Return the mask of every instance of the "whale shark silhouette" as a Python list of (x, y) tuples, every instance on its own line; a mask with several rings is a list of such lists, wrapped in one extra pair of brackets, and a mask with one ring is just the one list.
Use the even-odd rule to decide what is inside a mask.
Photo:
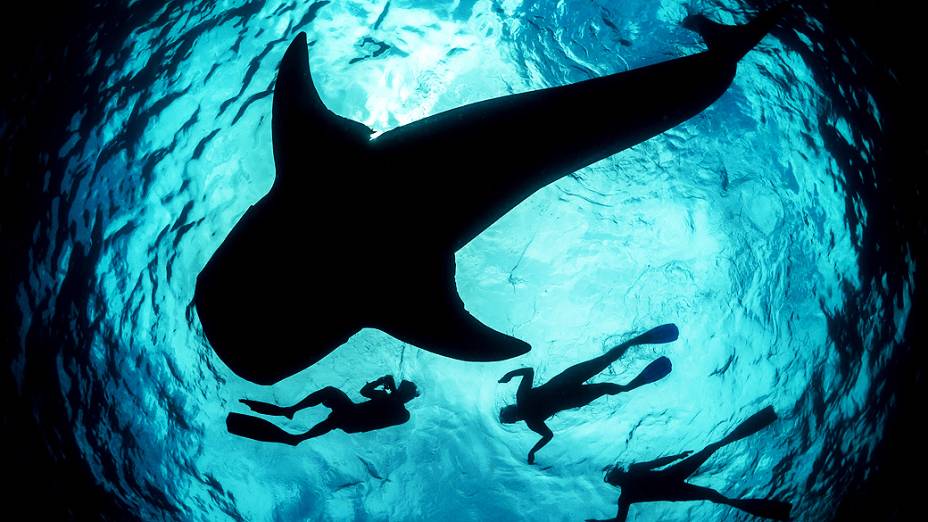
[(701, 16), (689, 17), (683, 24), (701, 33), (709, 50), (634, 70), (568, 85), (496, 98), (450, 110), (385, 132), (373, 140), (371, 128), (330, 112), (321, 99), (310, 76), (306, 33), (296, 35), (280, 63), (273, 100), (272, 127), (276, 177), (270, 192), (246, 211), (197, 277), (194, 301), (204, 333), (219, 357), (236, 374), (257, 384), (273, 384), (314, 364), (364, 327), (377, 328), (404, 342), (444, 356), (467, 361), (499, 361), (529, 352), (528, 343), (491, 329), (468, 313), (456, 290), (454, 253), (519, 203), (544, 186), (579, 169), (646, 140), (698, 114), (721, 96), (732, 82), (738, 60), (768, 32), (780, 14), (776, 7), (743, 26), (720, 26)]

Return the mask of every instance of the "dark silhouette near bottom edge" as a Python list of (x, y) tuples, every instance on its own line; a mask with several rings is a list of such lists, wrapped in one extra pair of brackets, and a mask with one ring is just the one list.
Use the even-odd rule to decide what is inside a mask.
[(626, 385), (611, 383), (584, 383), (621, 358), (630, 347), (642, 344), (668, 343), (676, 340), (680, 334), (674, 324), (666, 324), (654, 328), (649, 331), (611, 349), (601, 356), (570, 367), (541, 386), (532, 388), (534, 373), (533, 368), (523, 368), (511, 371), (500, 379), (499, 383), (507, 383), (515, 376), (522, 377), (516, 396), (517, 404), (504, 407), (500, 412), (500, 421), (508, 424), (523, 420), (528, 427), (542, 437), (528, 453), (528, 463), (533, 465), (535, 453), (553, 439), (553, 433), (543, 421), (561, 411), (581, 407), (605, 395), (616, 395), (656, 381), (670, 373), (672, 366), (668, 358), (660, 357), (651, 363), (637, 376)]
[[(685, 482), (714, 452), (724, 446), (754, 434), (768, 426), (776, 420), (777, 416), (772, 407), (768, 406), (741, 423), (724, 438), (707, 446), (692, 456), (690, 451), (645, 462), (632, 464), (625, 470), (618, 466), (610, 466), (603, 481), (622, 488), (618, 501), (618, 510), (615, 518), (599, 521), (587, 518), (587, 522), (625, 522), (631, 504), (638, 502), (671, 501), (708, 501), (731, 506), (756, 516), (776, 520), (789, 520), (792, 505), (788, 502), (769, 499), (734, 499), (726, 497), (711, 488), (693, 485)], [(661, 470), (653, 470), (685, 457), (682, 461)]]
[(415, 384), (404, 379), (397, 388), (393, 377), (388, 375), (366, 384), (360, 391), (361, 395), (371, 400), (356, 404), (343, 392), (331, 386), (323, 388), (311, 394), (293, 406), (283, 407), (268, 403), (244, 399), (240, 400), (255, 412), (267, 415), (283, 416), (291, 419), (297, 411), (321, 404), (333, 410), (327, 418), (303, 434), (292, 434), (263, 419), (239, 413), (230, 413), (227, 418), (227, 428), (230, 433), (260, 441), (296, 445), (305, 440), (323, 435), (334, 429), (340, 429), (348, 433), (365, 432), (402, 424), (408, 421), (410, 416), (404, 405), (419, 395)]

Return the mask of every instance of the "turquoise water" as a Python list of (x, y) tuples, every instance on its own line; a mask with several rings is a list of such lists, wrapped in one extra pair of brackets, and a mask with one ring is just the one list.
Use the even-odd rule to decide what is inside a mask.
[[(720, 450), (691, 481), (732, 496), (775, 497), (793, 501), (796, 520), (828, 519), (847, 482), (844, 466), (867, 458), (879, 439), (885, 414), (867, 400), (880, 384), (872, 379), (893, 355), (872, 326), (889, 323), (901, 337), (913, 289), (903, 281), (896, 302), (885, 308), (871, 282), (861, 280), (859, 253), (868, 210), (846, 187), (846, 173), (823, 137), (841, 140), (866, 159), (875, 140), (839, 113), (798, 51), (772, 35), (742, 61), (730, 91), (702, 115), (662, 135), (542, 189), (457, 253), (457, 284), (467, 309), (487, 325), (530, 342), (534, 350), (517, 360), (485, 364), (449, 360), (405, 345), (381, 332), (365, 329), (317, 365), (273, 387), (259, 387), (234, 376), (207, 346), (191, 303), (196, 275), (244, 211), (268, 191), (274, 178), (270, 123), (271, 94), (279, 59), (297, 31), (309, 33), (311, 69), (323, 99), (332, 110), (381, 131), (473, 101), (596, 77), (702, 51), (700, 39), (679, 26), (690, 4), (730, 24), (744, 19), (714, 2), (447, 1), (213, 3), (194, 9), (167, 9), (133, 31), (121, 49), (98, 49), (94, 72), (105, 76), (104, 91), (87, 93), (87, 107), (72, 117), (72, 138), (57, 153), (67, 164), (46, 228), (36, 229), (32, 278), (21, 285), (22, 335), (65, 313), (79, 332), (57, 355), (57, 375), (77, 445), (100, 485), (144, 519), (225, 520), (575, 520), (614, 514), (617, 491), (602, 482), (602, 467), (701, 447), (725, 434), (735, 422), (771, 403), (781, 420), (755, 437)], [(357, 436), (334, 432), (294, 448), (231, 437), (224, 418), (241, 397), (288, 404), (323, 386), (338, 386), (356, 400), (362, 384), (386, 373), (417, 382), (423, 395), (409, 404), (410, 423)], [(556, 437), (528, 467), (524, 457), (537, 437), (522, 425), (500, 425), (496, 412), (514, 399), (516, 384), (496, 384), (500, 376), (518, 366), (534, 366), (539, 383), (643, 330), (668, 321), (680, 325), (681, 340), (667, 346), (635, 348), (598, 380), (624, 383), (660, 354), (673, 360), (674, 372), (658, 383), (550, 419)], [(629, 520), (713, 520), (746, 517), (730, 508), (707, 503), (654, 503), (633, 506)], [(861, 353), (840, 350), (832, 330), (852, 298), (878, 310), (845, 327), (864, 333)], [(90, 295), (71, 310), (56, 310), (56, 296), (85, 273), (72, 271), (75, 251), (90, 269)], [(302, 413), (287, 428), (305, 430), (327, 414), (321, 408)], [(859, 89), (852, 96), (880, 118), (873, 98)], [(313, 252), (313, 238), (294, 229), (292, 238)], [(312, 194), (316, 198), (341, 198), (350, 210), (352, 194)], [(28, 364), (25, 347), (13, 368)]]

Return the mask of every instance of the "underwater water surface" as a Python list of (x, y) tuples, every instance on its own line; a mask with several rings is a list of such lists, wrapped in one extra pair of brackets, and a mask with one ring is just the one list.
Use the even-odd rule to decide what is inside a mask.
[[(879, 106), (863, 88), (850, 89), (839, 100), (822, 86), (804, 56), (821, 50), (821, 28), (813, 18), (769, 36), (740, 62), (733, 86), (708, 111), (659, 136), (563, 179), (536, 193), (456, 254), (458, 287), (467, 309), (485, 324), (531, 343), (533, 350), (522, 358), (494, 363), (465, 363), (430, 354), (374, 330), (364, 330), (318, 364), (272, 387), (257, 386), (234, 375), (209, 348), (191, 303), (196, 276), (242, 214), (269, 190), (274, 178), (270, 114), (276, 70), (285, 49), (299, 31), (308, 32), (313, 77), (329, 109), (381, 131), (474, 101), (601, 76), (703, 51), (703, 42), (679, 23), (691, 11), (729, 24), (747, 19), (738, 2), (501, 0), (256, 2), (167, 5), (130, 33), (119, 49), (96, 49), (92, 72), (104, 81), (71, 120), (71, 139), (56, 152), (67, 165), (44, 227), (35, 229), (31, 278), (20, 285), (21, 349), (13, 365), (23, 387), (31, 332), (51, 330), (62, 339), (53, 370), (80, 454), (104, 489), (146, 520), (576, 520), (612, 516), (618, 491), (602, 482), (602, 467), (701, 448), (762, 407), (773, 404), (781, 419), (764, 432), (720, 450), (690, 481), (732, 496), (789, 499), (796, 520), (828, 520), (848, 483), (848, 465), (864, 466), (882, 432), (886, 411), (868, 400), (909, 318), (911, 279), (861, 278), (860, 253), (869, 210), (850, 188), (848, 158), (834, 153), (840, 147), (865, 163), (879, 135)], [(336, 386), (358, 401), (361, 385), (387, 373), (417, 382), (422, 395), (407, 405), (413, 418), (399, 427), (353, 435), (337, 431), (293, 447), (234, 437), (226, 432), (226, 413), (245, 410), (239, 398), (289, 404), (324, 386)], [(510, 369), (532, 365), (538, 383), (656, 324), (678, 323), (681, 339), (669, 345), (635, 347), (596, 381), (627, 382), (659, 354), (672, 359), (673, 373), (654, 384), (557, 415), (547, 423), (557, 435), (529, 467), (524, 456), (538, 437), (521, 424), (500, 425), (497, 411), (514, 400), (516, 385), (496, 383)], [(635, 504), (629, 520), (742, 520), (749, 516), (724, 506), (704, 502)], [(291, 431), (305, 431), (329, 412), (316, 407), (284, 425)], [(863, 106), (873, 121), (849, 121), (835, 106)], [(295, 225), (291, 239), (313, 254), (313, 236)], [(341, 199), (350, 213), (352, 193), (317, 193), (307, 198)], [(58, 301), (76, 287), (88, 289), (79, 300)], [(845, 348), (849, 330), (862, 340), (854, 351)], [(309, 176), (350, 176), (351, 172), (312, 172)], [(848, 315), (849, 301), (866, 312)], [(371, 263), (391, 252), (370, 252)]]

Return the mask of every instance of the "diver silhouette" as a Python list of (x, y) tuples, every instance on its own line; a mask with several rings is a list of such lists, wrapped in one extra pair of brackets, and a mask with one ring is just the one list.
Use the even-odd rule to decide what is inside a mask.
[[(603, 481), (622, 488), (618, 503), (618, 511), (615, 518), (599, 521), (587, 518), (587, 522), (625, 522), (630, 505), (637, 502), (672, 501), (708, 501), (728, 505), (756, 516), (776, 520), (789, 520), (792, 503), (768, 499), (734, 499), (726, 497), (711, 488), (688, 484), (685, 479), (691, 475), (719, 448), (754, 434), (778, 419), (772, 407), (768, 406), (741, 423), (724, 438), (707, 446), (695, 455), (690, 451), (645, 462), (632, 464), (625, 470), (618, 466), (608, 467)], [(662, 470), (654, 470), (680, 459), (685, 459)]]
[(466, 310), (455, 285), (455, 252), (537, 190), (586, 166), (649, 139), (697, 115), (721, 96), (733, 82), (738, 61), (771, 30), (782, 9), (776, 7), (743, 26), (725, 27), (694, 17), (686, 24), (704, 36), (707, 51), (600, 78), (473, 103), (389, 130), (372, 140), (372, 129), (331, 112), (319, 96), (310, 73), (306, 33), (297, 34), (282, 58), (274, 89), (271, 126), (276, 176), (270, 191), (243, 214), (198, 275), (193, 301), (205, 336), (219, 358), (238, 376), (259, 384), (273, 384), (318, 362), (362, 328), (377, 328), (404, 342), (446, 357), (469, 361), (498, 361), (524, 354), (531, 348), (527, 343), (486, 326)]
[(535, 453), (552, 440), (553, 433), (544, 421), (560, 411), (582, 407), (605, 395), (614, 395), (632, 390), (646, 384), (652, 383), (668, 375), (671, 370), (671, 361), (665, 357), (660, 357), (653, 361), (626, 385), (611, 383), (584, 383), (621, 358), (630, 347), (643, 344), (668, 343), (677, 340), (679, 333), (675, 324), (665, 324), (652, 329), (611, 349), (603, 355), (570, 367), (540, 386), (532, 388), (534, 373), (533, 368), (522, 368), (508, 372), (497, 382), (506, 384), (515, 376), (522, 376), (516, 395), (516, 404), (503, 407), (499, 415), (500, 421), (507, 424), (522, 421), (533, 431), (542, 437), (528, 453), (528, 463), (533, 465)]
[(267, 415), (283, 416), (291, 419), (297, 411), (322, 404), (332, 410), (329, 416), (305, 433), (293, 434), (285, 431), (267, 421), (253, 416), (231, 412), (227, 418), (227, 428), (230, 433), (260, 441), (296, 445), (305, 440), (320, 436), (334, 429), (339, 429), (348, 433), (365, 432), (402, 424), (408, 421), (410, 416), (404, 405), (419, 395), (416, 385), (404, 379), (397, 388), (391, 374), (364, 385), (360, 391), (361, 395), (371, 400), (359, 403), (352, 402), (345, 393), (336, 388), (329, 386), (312, 393), (293, 406), (283, 407), (263, 402), (244, 399), (240, 401), (256, 412)]

